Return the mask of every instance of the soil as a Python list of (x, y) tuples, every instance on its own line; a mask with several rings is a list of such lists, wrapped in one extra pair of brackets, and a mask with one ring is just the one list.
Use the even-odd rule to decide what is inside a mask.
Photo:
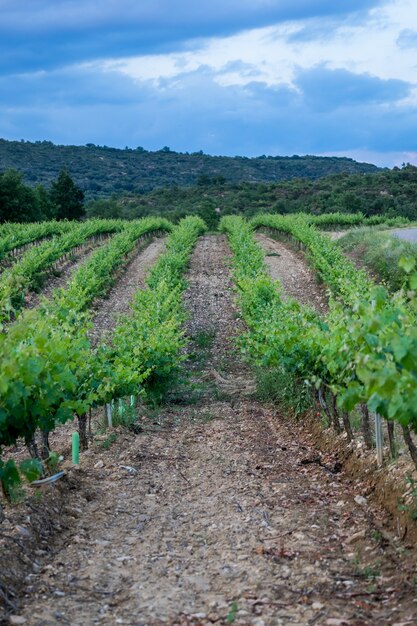
[(165, 246), (165, 238), (153, 239), (155, 240), (142, 239), (130, 257), (130, 261), (123, 268), (114, 286), (109, 292), (106, 297), (98, 300), (95, 304), (92, 320), (93, 326), (90, 335), (93, 345), (97, 344), (100, 339), (109, 334), (116, 325), (119, 316), (130, 312), (130, 304), (136, 291), (144, 287), (147, 274), (149, 270), (163, 251)]
[[(99, 442), (82, 457), (81, 470), (67, 468), (66, 484), (58, 488), (69, 495), (65, 508), (62, 495), (57, 496), (56, 507), (61, 507), (58, 530), (36, 554), (27, 547), (26, 558), (34, 563), (20, 598), (12, 598), (16, 607), (12, 622), (41, 626), (68, 624), (73, 626), (126, 624), (132, 626), (233, 624), (259, 626), (324, 624), (328, 626), (415, 625), (415, 566), (410, 549), (385, 533), (383, 510), (369, 503), (366, 495), (351, 481), (334, 455), (320, 453), (285, 415), (255, 400), (251, 375), (239, 358), (233, 342), (243, 325), (234, 304), (234, 294), (228, 273), (229, 253), (224, 237), (210, 235), (200, 239), (191, 260), (188, 289), (184, 299), (190, 313), (186, 331), (191, 340), (184, 393), (175, 402), (152, 411), (142, 408), (142, 435), (136, 436), (123, 430), (113, 431), (118, 440), (106, 451)], [(45, 503), (53, 501), (51, 492), (44, 493)]]
[(266, 253), (265, 260), (273, 279), (279, 281), (283, 288), (284, 296), (290, 296), (296, 299), (300, 302), (314, 307), (319, 313), (323, 313), (327, 312), (328, 306), (328, 299), (326, 291), (323, 285), (319, 285), (313, 273), (309, 267), (302, 252), (295, 251), (290, 243), (286, 243), (273, 239), (262, 233), (258, 233), (254, 236), (258, 242)]
[(343, 230), (341, 231), (321, 231), (322, 233), (328, 235), (332, 240), (336, 240), (342, 237), (347, 234), (348, 230)]

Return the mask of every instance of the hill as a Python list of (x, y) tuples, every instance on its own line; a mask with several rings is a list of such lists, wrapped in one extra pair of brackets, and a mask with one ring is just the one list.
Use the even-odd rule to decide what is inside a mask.
[(380, 170), (372, 174), (347, 174), (343, 173), (320, 178), (316, 180), (300, 179), (268, 183), (254, 183), (220, 184), (214, 179), (203, 182), (193, 187), (174, 187), (154, 190), (144, 194), (125, 193), (111, 198), (92, 200), (87, 205), (87, 216), (134, 218), (150, 215), (163, 215), (172, 219), (178, 219), (186, 214), (198, 213), (210, 224), (217, 222), (220, 214), (242, 214), (250, 216), (260, 212), (290, 213), (301, 211), (316, 214), (335, 212), (349, 213), (361, 212), (367, 216), (383, 214), (389, 217), (405, 217), (413, 220), (417, 220), (417, 168), (410, 164), (400, 169)]
[(48, 187), (57, 177), (62, 168), (66, 168), (76, 184), (84, 190), (87, 198), (110, 196), (114, 193), (130, 192), (142, 194), (158, 188), (175, 186), (186, 187), (214, 179), (231, 184), (243, 182), (277, 182), (298, 178), (315, 179), (332, 174), (345, 173), (353, 174), (378, 172), (379, 168), (374, 165), (357, 162), (349, 158), (308, 156), (276, 157), (261, 156), (257, 158), (212, 156), (201, 153), (175, 153), (167, 147), (155, 152), (146, 151), (142, 148), (130, 149), (119, 149), (91, 144), (84, 146), (73, 146), (55, 145), (48, 141), (32, 142), (0, 140), (0, 172), (12, 169), (22, 172), (25, 182), (32, 186), (42, 184)]

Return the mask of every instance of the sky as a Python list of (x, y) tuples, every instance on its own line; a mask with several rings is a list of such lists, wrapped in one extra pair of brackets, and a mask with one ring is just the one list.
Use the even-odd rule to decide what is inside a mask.
[(154, 150), (167, 146), (178, 152), (202, 151), (216, 155), (244, 156), (305, 154), (346, 156), (388, 167), (409, 162), (417, 165), (417, 0), (212, 0), (203, 3), (192, 0), (0, 0), (0, 137), (12, 140), (49, 140), (59, 144), (83, 145), (87, 143)]

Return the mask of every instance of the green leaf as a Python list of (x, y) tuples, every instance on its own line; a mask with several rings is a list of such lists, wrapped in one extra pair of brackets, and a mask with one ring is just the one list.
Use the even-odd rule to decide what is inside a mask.
[(23, 461), (19, 463), (19, 468), (21, 472), (29, 482), (33, 482), (35, 480), (39, 479), (43, 474), (43, 467), (41, 461), (37, 459), (28, 459)]
[(416, 261), (414, 258), (410, 257), (401, 257), (398, 264), (406, 273), (410, 273), (414, 270), (416, 265)]

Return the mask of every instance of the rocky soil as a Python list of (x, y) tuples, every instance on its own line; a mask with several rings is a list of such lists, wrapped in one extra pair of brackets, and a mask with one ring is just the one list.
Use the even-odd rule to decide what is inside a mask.
[(254, 236), (265, 252), (265, 261), (269, 269), (272, 278), (279, 281), (282, 286), (285, 295), (293, 297), (303, 304), (307, 304), (314, 307), (317, 311), (323, 313), (327, 311), (327, 304), (328, 300), (326, 290), (323, 285), (319, 285), (313, 273), (310, 269), (302, 253), (294, 250), (291, 244), (275, 240), (262, 233), (258, 233)]
[(95, 345), (101, 337), (109, 334), (116, 325), (118, 316), (128, 313), (130, 309), (130, 304), (136, 291), (145, 287), (145, 279), (151, 267), (165, 248), (165, 238), (156, 238), (151, 240), (144, 238), (130, 256), (130, 261), (123, 267), (115, 284), (106, 297), (96, 300), (92, 319), (93, 327), (91, 334), (92, 341)]

